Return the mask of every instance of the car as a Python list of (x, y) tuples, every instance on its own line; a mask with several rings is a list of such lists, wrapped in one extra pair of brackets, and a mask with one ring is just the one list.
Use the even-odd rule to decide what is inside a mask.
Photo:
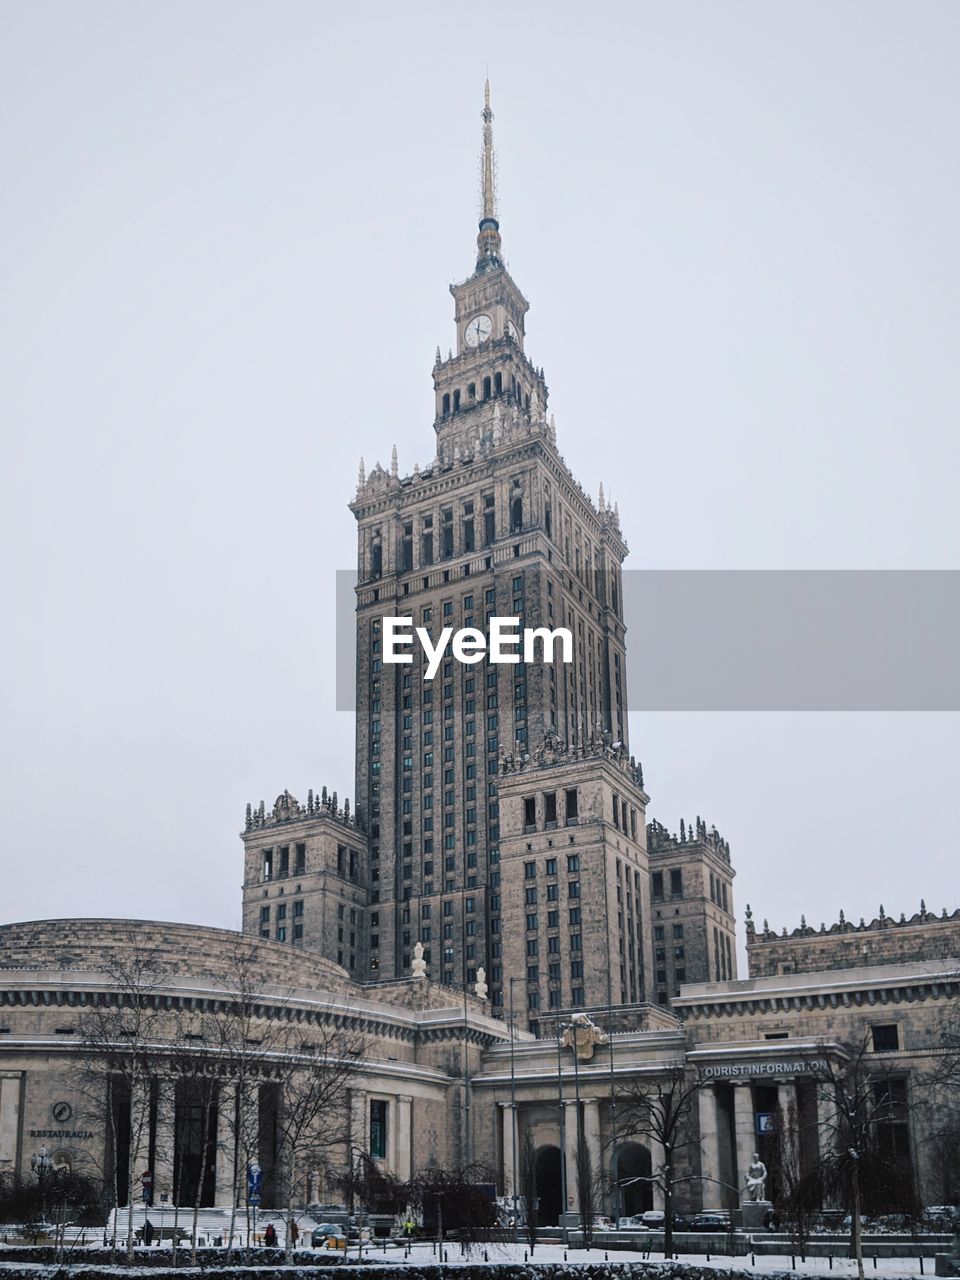
[(653, 1231), (664, 1229), (665, 1223), (665, 1215), (663, 1211), (653, 1210), (649, 1210), (640, 1215), (640, 1224), (643, 1229)]
[(322, 1247), (331, 1247), (330, 1242), (334, 1241), (333, 1247), (342, 1248), (346, 1238), (346, 1232), (344, 1228), (336, 1223), (319, 1223), (311, 1232), (311, 1247), (315, 1248)]
[(949, 1229), (960, 1216), (960, 1212), (956, 1206), (950, 1205), (933, 1205), (925, 1208), (923, 1215), (925, 1222), (944, 1226)]
[(636, 1229), (640, 1227), (641, 1223), (640, 1215), (621, 1216), (617, 1221), (617, 1230)]
[(690, 1221), (687, 1230), (697, 1232), (724, 1232), (729, 1230), (729, 1219), (718, 1214), (704, 1213), (693, 1216)]

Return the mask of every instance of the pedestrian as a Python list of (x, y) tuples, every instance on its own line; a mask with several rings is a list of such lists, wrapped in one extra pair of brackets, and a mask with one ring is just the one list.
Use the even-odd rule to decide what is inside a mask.
[(272, 1222), (267, 1225), (264, 1236), (264, 1241), (267, 1248), (277, 1248), (277, 1233)]
[(299, 1228), (295, 1219), (291, 1219), (289, 1224), (288, 1237), (292, 1248), (296, 1248), (299, 1236)]
[(144, 1223), (143, 1234), (143, 1240), (145, 1245), (149, 1247), (152, 1243), (154, 1235), (154, 1227), (151, 1221), (147, 1218)]

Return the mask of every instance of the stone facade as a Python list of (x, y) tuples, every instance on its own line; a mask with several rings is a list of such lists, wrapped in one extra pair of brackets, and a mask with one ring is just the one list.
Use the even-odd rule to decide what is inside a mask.
[(746, 932), (748, 967), (751, 976), (760, 976), (945, 959), (960, 954), (960, 908), (949, 914), (945, 907), (939, 915), (927, 911), (925, 903), (921, 902), (920, 911), (908, 918), (904, 912), (897, 918), (887, 915), (881, 905), (878, 916), (868, 923), (862, 916), (858, 924), (846, 920), (842, 911), (836, 924), (814, 928), (802, 918), (800, 926), (789, 933), (785, 927), (781, 935), (771, 931), (765, 919), (761, 932), (756, 930), (751, 910), (747, 908)]

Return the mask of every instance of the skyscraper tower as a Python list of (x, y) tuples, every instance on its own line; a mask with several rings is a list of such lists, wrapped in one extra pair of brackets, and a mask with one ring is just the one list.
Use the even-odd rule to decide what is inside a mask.
[[(489, 82), (483, 111), (482, 204), (474, 272), (451, 290), (455, 304), (456, 350), (434, 364), (436, 450), (432, 463), (401, 477), (394, 449), (390, 469), (361, 470), (353, 511), (358, 523), (356, 813), (368, 841), (367, 976), (385, 978), (409, 974), (413, 948), (420, 940), (431, 979), (469, 983), (483, 964), (495, 1008), (504, 1004), (502, 941), (505, 925), (500, 863), (501, 827), (499, 788), (502, 754), (521, 759), (549, 740), (571, 745), (605, 734), (622, 754), (628, 738), (621, 564), (627, 552), (616, 511), (587, 497), (558, 452), (545, 377), (525, 353), (528, 304), (504, 264), (497, 207)], [(434, 680), (423, 680), (423, 664), (391, 665), (382, 662), (382, 621), (385, 616), (409, 617), (436, 637), (443, 626), (484, 628), (491, 616), (517, 617), (523, 627), (568, 627), (574, 640), (572, 664), (463, 665), (448, 656)]]

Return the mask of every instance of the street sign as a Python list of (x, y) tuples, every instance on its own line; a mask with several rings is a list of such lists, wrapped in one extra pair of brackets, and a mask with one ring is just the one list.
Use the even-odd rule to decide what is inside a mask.
[(262, 1170), (258, 1162), (254, 1161), (247, 1168), (247, 1203), (252, 1206), (257, 1206), (261, 1203), (262, 1180)]
[(756, 1113), (756, 1129), (758, 1136), (774, 1135), (777, 1131), (777, 1120), (776, 1113)]
[(142, 1189), (142, 1196), (144, 1204), (148, 1206), (152, 1205), (153, 1181), (153, 1177), (151, 1172), (147, 1171), (141, 1175)]

